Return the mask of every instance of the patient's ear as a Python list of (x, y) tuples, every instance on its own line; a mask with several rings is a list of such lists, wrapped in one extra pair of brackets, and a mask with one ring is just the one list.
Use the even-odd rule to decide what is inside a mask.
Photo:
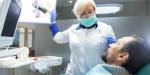
[(123, 52), (118, 55), (118, 59), (116, 59), (122, 63), (125, 63), (129, 57), (129, 54), (127, 52)]

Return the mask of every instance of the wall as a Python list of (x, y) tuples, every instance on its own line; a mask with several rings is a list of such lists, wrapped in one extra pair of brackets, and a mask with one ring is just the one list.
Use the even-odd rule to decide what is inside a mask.
[[(111, 3), (118, 3), (123, 5), (123, 10), (122, 10), (119, 12), (115, 14), (105, 14), (107, 15), (101, 14), (97, 14), (98, 17), (120, 17), (135, 16), (143, 16), (148, 14), (147, 12), (149, 8), (148, 3), (150, 2), (149, 0), (145, 1), (147, 0), (136, 1), (130, 0), (127, 2), (121, 2), (123, 1), (127, 1), (125, 0), (106, 0), (100, 1), (102, 0), (96, 0), (96, 4), (100, 4)], [(63, 7), (57, 7), (57, 12), (58, 18), (59, 20), (70, 19), (75, 19), (75, 17), (72, 11), (73, 7), (74, 6), (65, 6)]]
[(148, 15), (150, 15), (150, 1), (148, 0), (147, 0), (148, 6), (147, 5), (148, 9)]

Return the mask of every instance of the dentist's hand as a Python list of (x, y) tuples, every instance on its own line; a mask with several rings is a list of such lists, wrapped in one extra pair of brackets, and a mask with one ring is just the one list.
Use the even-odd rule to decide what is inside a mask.
[(57, 13), (56, 15), (56, 10), (54, 10), (56, 9), (52, 10), (51, 14), (50, 12), (51, 17), (50, 22), (51, 20), (51, 24), (55, 24), (56, 23)]
[(56, 15), (56, 10), (52, 10), (54, 11), (50, 12), (50, 17), (51, 25), (50, 23), (49, 28), (52, 33), (53, 37), (54, 37), (57, 32), (59, 32), (59, 30), (56, 23), (57, 13)]

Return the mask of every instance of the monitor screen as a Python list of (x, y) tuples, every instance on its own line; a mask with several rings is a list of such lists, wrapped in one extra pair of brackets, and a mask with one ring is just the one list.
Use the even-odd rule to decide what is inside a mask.
[(14, 37), (14, 36), (16, 29), (16, 28), (18, 21), (21, 11), (21, 5), (20, 0), (3, 0), (3, 4), (2, 2), (0, 10), (1, 11), (0, 14), (1, 18), (0, 16), (0, 48), (3, 47), (10, 47), (8, 46), (12, 45)]
[(13, 37), (15, 32), (16, 27), (20, 12), (21, 12), (21, 10), (20, 5), (19, 7), (16, 3), (16, 0), (11, 0), (11, 1), (7, 14), (4, 24), (3, 29), (1, 35), (2, 36), (4, 36)]

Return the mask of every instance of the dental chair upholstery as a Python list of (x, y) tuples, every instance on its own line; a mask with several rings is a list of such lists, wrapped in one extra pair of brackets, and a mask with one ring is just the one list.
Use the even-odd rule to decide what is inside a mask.
[(145, 66), (136, 74), (139, 75), (150, 75), (150, 64), (149, 64)]

